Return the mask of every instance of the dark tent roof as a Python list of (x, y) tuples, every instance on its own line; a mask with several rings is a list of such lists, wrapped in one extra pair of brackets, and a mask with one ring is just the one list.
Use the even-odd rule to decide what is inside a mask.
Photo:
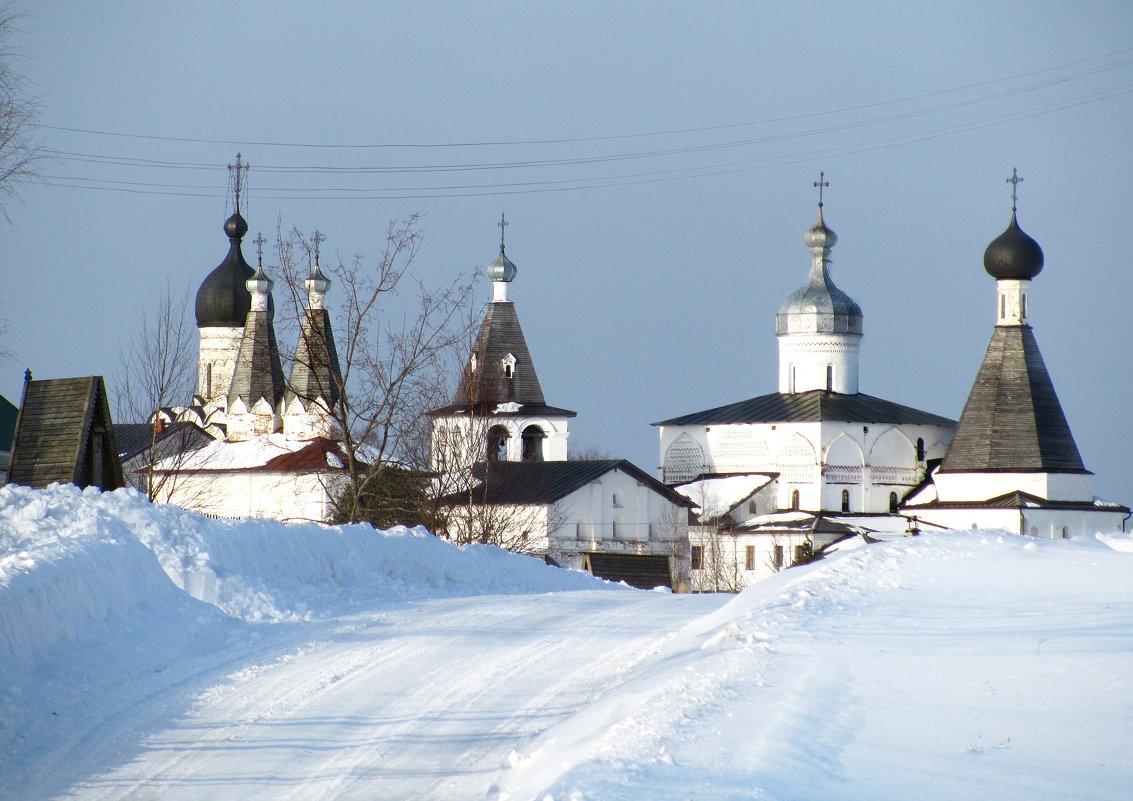
[(1030, 326), (996, 326), (994, 332), (963, 411), (956, 432), (939, 472), (1044, 472), (1085, 473), (1085, 468)]
[(759, 423), (809, 422), (825, 421), (953, 426), (955, 421), (927, 412), (864, 394), (844, 394), (819, 390), (798, 393), (773, 393), (726, 405), (657, 422), (652, 425), (693, 425)]
[[(472, 352), (475, 362), (475, 370), (466, 369), (453, 400), (455, 406), (472, 404), (476, 408), (492, 408), (499, 404), (512, 402), (531, 407), (547, 407), (513, 302), (507, 301), (495, 301), (488, 304)], [(510, 355), (516, 360), (509, 376), (505, 369), (504, 360)]]

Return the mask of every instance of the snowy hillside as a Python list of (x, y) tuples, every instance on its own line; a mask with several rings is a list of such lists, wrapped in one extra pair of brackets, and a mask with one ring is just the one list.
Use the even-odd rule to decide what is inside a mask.
[(1133, 782), (1133, 546), (1128, 536), (1097, 541), (1041, 542), (977, 532), (945, 533), (852, 549), (812, 566), (787, 571), (739, 596), (685, 596), (628, 590), (487, 547), (458, 549), (421, 531), (213, 521), (175, 509), (151, 506), (136, 494), (0, 488), (0, 798), (150, 799), (277, 798), (568, 799), (1125, 799)]

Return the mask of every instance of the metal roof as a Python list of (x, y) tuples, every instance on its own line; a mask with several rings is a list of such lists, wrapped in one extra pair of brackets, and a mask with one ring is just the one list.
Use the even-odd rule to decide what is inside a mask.
[(870, 424), (912, 424), (946, 426), (954, 426), (956, 422), (947, 418), (865, 394), (845, 394), (819, 390), (800, 393), (773, 393), (730, 404), (661, 421), (652, 424), (669, 426), (692, 425), (839, 421)]
[[(522, 505), (555, 503), (588, 484), (615, 470), (620, 470), (672, 502), (684, 507), (690, 507), (692, 502), (623, 458), (604, 460), (532, 462), (495, 462), (477, 465), (474, 471), (474, 479), (478, 482), (472, 490), (472, 501), (476, 504)], [(468, 492), (457, 492), (439, 499), (442, 504), (468, 503)]]

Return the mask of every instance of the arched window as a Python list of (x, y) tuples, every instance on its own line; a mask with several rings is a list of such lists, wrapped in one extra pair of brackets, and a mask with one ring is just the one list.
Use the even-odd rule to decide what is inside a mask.
[(800, 509), (800, 494), (798, 489), (793, 489), (790, 494), (790, 509), (796, 511)]
[(890, 513), (896, 513), (899, 505), (898, 496), (896, 492), (889, 492), (889, 509)]
[(491, 462), (507, 460), (507, 441), (510, 435), (504, 426), (497, 425), (492, 427), (488, 432), (487, 451), (487, 460)]
[(537, 425), (529, 425), (522, 431), (522, 447), (521, 460), (526, 462), (543, 461), (543, 450), (542, 441), (546, 435), (544, 431)]
[(833, 387), (834, 368), (832, 364), (828, 364), (826, 367), (826, 391), (832, 391)]
[(848, 488), (841, 491), (841, 510), (844, 514), (850, 512), (850, 494)]
[(923, 438), (918, 438), (916, 442), (916, 458), (918, 462), (923, 462), (925, 459), (925, 444)]
[(212, 363), (207, 363), (205, 369), (205, 397), (207, 401), (212, 398)]

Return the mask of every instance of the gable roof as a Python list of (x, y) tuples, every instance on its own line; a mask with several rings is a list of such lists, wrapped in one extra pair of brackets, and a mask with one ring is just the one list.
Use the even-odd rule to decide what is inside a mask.
[(939, 472), (1016, 472), (1087, 473), (1030, 326), (996, 326), (954, 435)]
[[(473, 504), (530, 505), (554, 503), (614, 470), (620, 470), (673, 503), (690, 508), (692, 502), (623, 458), (585, 461), (509, 462), (480, 463), (474, 468), (473, 477), (477, 483), (472, 490)], [(458, 492), (439, 498), (441, 505), (450, 505), (469, 502), (469, 492)]]
[(956, 422), (947, 418), (865, 394), (845, 394), (819, 390), (799, 393), (771, 393), (742, 401), (653, 423), (658, 426), (759, 423), (816, 422), (832, 421), (883, 424), (915, 424), (953, 427)]
[(160, 430), (155, 433), (154, 425), (150, 423), (124, 423), (114, 424), (113, 429), (120, 458), (124, 463), (152, 449), (152, 455), (161, 459), (177, 450), (179, 446), (184, 446), (181, 450), (192, 450), (215, 439), (198, 426), (189, 421), (174, 421), (168, 423)]
[(1074, 509), (1086, 511), (1104, 510), (1128, 514), (1130, 509), (1121, 504), (1099, 500), (1089, 501), (1066, 501), (1046, 499), (1020, 490), (1015, 490), (986, 500), (962, 501), (934, 501), (914, 507), (909, 507), (908, 511), (913, 512), (923, 509), (964, 509), (968, 508), (979, 509), (1025, 509), (1029, 508), (1048, 509)]
[(74, 484), (81, 487), (94, 485), (107, 490), (123, 487), (123, 479), (104, 382), (101, 376), (25, 381), (23, 400), (17, 422), (8, 481), (40, 489), (54, 482)]

